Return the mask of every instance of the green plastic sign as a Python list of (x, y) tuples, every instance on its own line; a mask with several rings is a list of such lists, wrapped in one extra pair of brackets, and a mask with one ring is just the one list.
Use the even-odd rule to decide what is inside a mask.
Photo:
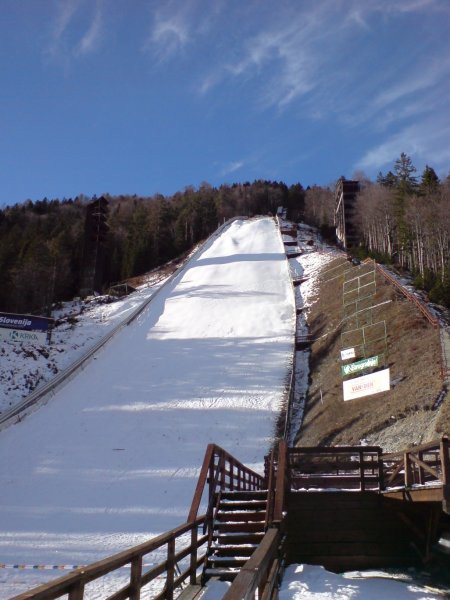
[(341, 367), (342, 372), (342, 376), (347, 376), (366, 369), (373, 367), (377, 367), (379, 362), (378, 357), (379, 356), (376, 356), (365, 359), (349, 364), (345, 365)]

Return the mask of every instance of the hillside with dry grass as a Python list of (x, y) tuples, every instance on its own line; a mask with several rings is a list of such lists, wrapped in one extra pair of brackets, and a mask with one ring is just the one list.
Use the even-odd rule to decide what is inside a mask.
[(438, 332), (404, 296), (377, 273), (374, 292), (368, 302), (376, 308), (364, 312), (375, 322), (385, 322), (387, 335), (383, 342), (383, 365), (390, 368), (391, 387), (390, 391), (348, 401), (343, 400), (340, 350), (344, 347), (346, 338), (341, 335), (348, 325), (344, 318), (343, 280), (357, 279), (366, 266), (351, 264), (343, 258), (337, 258), (322, 271), (315, 301), (308, 309), (306, 317), (314, 341), (311, 347), (310, 362), (310, 383), (303, 424), (297, 440), (297, 445), (330, 445), (357, 444), (362, 440), (382, 446), (386, 450), (398, 450), (410, 445), (432, 440), (450, 430), (450, 400), (442, 395), (441, 364), (441, 349)]

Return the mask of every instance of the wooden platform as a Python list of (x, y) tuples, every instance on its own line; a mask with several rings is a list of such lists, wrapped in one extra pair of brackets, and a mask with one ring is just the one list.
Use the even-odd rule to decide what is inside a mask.
[(418, 556), (411, 547), (412, 535), (405, 522), (399, 519), (395, 509), (376, 492), (299, 492), (290, 492), (287, 501), (287, 564), (302, 563), (323, 565), (326, 569), (338, 572), (355, 569), (418, 565)]

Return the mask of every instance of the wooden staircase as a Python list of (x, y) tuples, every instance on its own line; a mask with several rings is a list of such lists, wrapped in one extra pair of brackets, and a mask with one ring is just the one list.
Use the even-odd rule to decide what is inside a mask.
[[(154, 600), (175, 600), (183, 584), (188, 583), (179, 600), (197, 600), (205, 582), (214, 578), (232, 581), (222, 600), (253, 599), (256, 592), (261, 600), (276, 600), (280, 577), (286, 564), (303, 562), (323, 565), (330, 570), (338, 571), (389, 566), (406, 566), (447, 560), (445, 543), (450, 529), (450, 440), (444, 435), (440, 440), (394, 453), (383, 454), (378, 446), (302, 447), (289, 448), (283, 439), (266, 459), (264, 476), (247, 467), (220, 447), (210, 443), (207, 449), (186, 523), (144, 543), (76, 570), (60, 578), (42, 585), (10, 600), (51, 600), (68, 595), (69, 600), (83, 600), (85, 587), (90, 583), (127, 565), (130, 574), (128, 583), (108, 598), (138, 600), (141, 589), (166, 573), (163, 590), (158, 582)], [(148, 570), (142, 569), (149, 555), (158, 552), (161, 562)], [(200, 505), (206, 506), (206, 513), (198, 516)]]
[(218, 505), (213, 519), (212, 534), (212, 539), (208, 549), (207, 557), (203, 574), (203, 582), (213, 577), (222, 580), (232, 581), (263, 539), (266, 527), (267, 491), (261, 490), (259, 491), (234, 491), (222, 492), (218, 498)]

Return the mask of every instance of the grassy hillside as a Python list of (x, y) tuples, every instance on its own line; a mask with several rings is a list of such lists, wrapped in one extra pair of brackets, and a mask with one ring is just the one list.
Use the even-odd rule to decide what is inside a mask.
[(363, 439), (391, 450), (437, 438), (445, 431), (450, 431), (450, 401), (447, 397), (439, 406), (437, 401), (442, 389), (442, 382), (440, 377), (441, 351), (438, 332), (408, 300), (377, 274), (375, 295), (371, 300), (371, 305), (379, 305), (372, 313), (374, 321), (385, 321), (387, 330), (386, 365), (390, 367), (391, 391), (343, 402), (340, 352), (342, 345), (341, 334), (343, 330), (343, 279), (342, 272), (346, 269), (346, 280), (358, 276), (365, 267), (353, 266), (340, 257), (328, 265), (321, 275), (316, 300), (309, 309), (307, 316), (310, 332), (316, 341), (312, 344), (310, 360), (311, 374), (304, 421), (297, 441), (298, 445), (324, 445), (357, 444)]

